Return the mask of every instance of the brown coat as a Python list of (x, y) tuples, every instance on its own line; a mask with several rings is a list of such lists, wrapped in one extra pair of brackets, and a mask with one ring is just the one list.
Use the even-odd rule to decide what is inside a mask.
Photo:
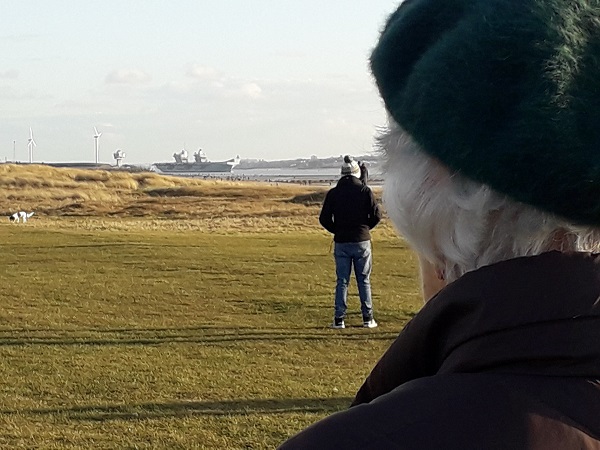
[(581, 253), (566, 254), (551, 252), (535, 257), (519, 258), (485, 267), (465, 275), (444, 289), (425, 306), (406, 327), (377, 364), (357, 394), (351, 409), (329, 417), (310, 427), (282, 445), (281, 449), (468, 449), (545, 450), (600, 449), (600, 287), (600, 256)]

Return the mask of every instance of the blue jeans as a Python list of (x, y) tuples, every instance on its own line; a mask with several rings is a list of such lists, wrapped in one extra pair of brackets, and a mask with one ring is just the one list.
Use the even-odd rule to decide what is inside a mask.
[(335, 243), (334, 252), (337, 281), (335, 293), (335, 318), (341, 318), (345, 317), (347, 306), (347, 294), (349, 281), (352, 267), (354, 267), (354, 271), (357, 283), (363, 318), (367, 320), (373, 317), (373, 312), (371, 292), (370, 277), (372, 266), (371, 241), (364, 241), (361, 242)]

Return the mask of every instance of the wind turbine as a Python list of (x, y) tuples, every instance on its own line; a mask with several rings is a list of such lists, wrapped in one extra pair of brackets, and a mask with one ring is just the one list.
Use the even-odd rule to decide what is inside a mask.
[(103, 133), (98, 132), (98, 131), (96, 127), (94, 127), (95, 135), (94, 133), (95, 153), (95, 163), (98, 164), (99, 160), (99, 139), (102, 134)]
[(29, 159), (29, 163), (33, 163), (33, 147), (37, 146), (34, 139), (32, 129), (30, 126), (30, 132), (27, 147), (28, 145)]

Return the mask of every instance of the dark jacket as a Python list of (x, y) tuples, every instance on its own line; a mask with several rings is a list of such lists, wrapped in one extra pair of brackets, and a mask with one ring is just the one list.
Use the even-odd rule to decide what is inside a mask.
[(323, 204), (319, 219), (322, 226), (334, 235), (334, 242), (359, 242), (371, 240), (370, 230), (378, 224), (381, 219), (381, 212), (370, 188), (362, 183), (358, 178), (349, 175), (341, 178), (335, 187), (328, 192)]
[(360, 172), (360, 180), (364, 185), (368, 185), (368, 169), (365, 163), (360, 161), (357, 163), (359, 164)]
[(318, 422), (283, 445), (281, 449), (446, 449), (564, 450), (600, 449), (600, 270), (600, 256), (581, 253), (566, 254), (551, 252), (535, 257), (519, 258), (499, 263), (468, 273), (441, 291), (408, 324), (375, 367), (359, 391), (351, 408)]

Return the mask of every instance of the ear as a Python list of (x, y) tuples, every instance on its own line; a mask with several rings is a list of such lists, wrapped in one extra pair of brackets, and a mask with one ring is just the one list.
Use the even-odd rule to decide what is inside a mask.
[(445, 275), (443, 269), (434, 265), (423, 257), (419, 256), (420, 267), (423, 298), (425, 303), (438, 293), (440, 290), (446, 286)]
[(442, 268), (436, 266), (435, 270), (436, 276), (439, 281), (445, 281), (445, 270)]

